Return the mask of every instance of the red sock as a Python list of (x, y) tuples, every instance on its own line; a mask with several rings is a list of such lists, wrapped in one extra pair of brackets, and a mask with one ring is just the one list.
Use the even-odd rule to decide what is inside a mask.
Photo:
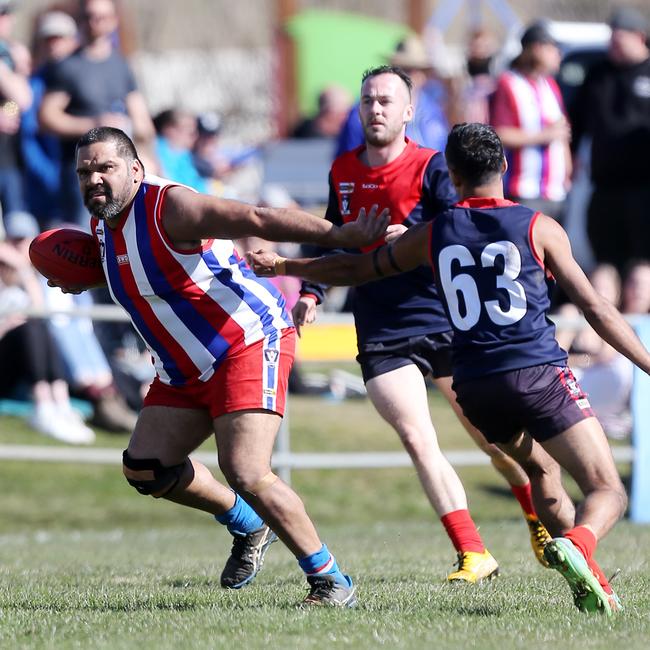
[(606, 593), (611, 594), (613, 591), (610, 585), (608, 580), (604, 574), (602, 570), (594, 559), (590, 557), (587, 562), (590, 569), (601, 585)]
[(511, 491), (519, 503), (524, 513), (528, 516), (538, 517), (532, 501), (532, 495), (530, 481), (524, 485), (511, 485)]
[(579, 550), (588, 562), (590, 560), (596, 548), (597, 540), (591, 530), (584, 526), (577, 526), (563, 535), (563, 536), (571, 541), (578, 550)]
[(597, 544), (597, 540), (594, 534), (586, 526), (576, 526), (565, 534), (564, 537), (570, 540), (585, 558), (590, 569), (601, 585), (607, 594), (612, 593), (612, 589), (605, 575), (593, 557)]
[(467, 509), (456, 510), (441, 517), (441, 521), (456, 550), (459, 552), (469, 551), (483, 553), (485, 549), (478, 531)]

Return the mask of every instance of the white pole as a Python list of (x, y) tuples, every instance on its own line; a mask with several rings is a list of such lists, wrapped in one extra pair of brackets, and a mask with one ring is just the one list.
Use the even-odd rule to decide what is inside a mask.
[(275, 452), (279, 459), (276, 466), (277, 472), (281, 479), (290, 486), (291, 480), (291, 464), (286, 460), (291, 458), (290, 439), (289, 414), (289, 398), (287, 393), (284, 416), (282, 419), (276, 440), (275, 447)]

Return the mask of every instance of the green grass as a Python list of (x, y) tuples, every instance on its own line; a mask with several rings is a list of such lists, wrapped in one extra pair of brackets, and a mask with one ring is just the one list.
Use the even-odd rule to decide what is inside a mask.
[[(410, 469), (294, 471), (293, 482), (327, 543), (359, 585), (359, 607), (352, 611), (299, 611), (294, 606), (305, 595), (305, 584), (293, 557), (278, 543), (269, 551), (266, 566), (254, 584), (238, 593), (221, 590), (217, 581), (231, 541), (227, 533), (204, 514), (139, 496), (123, 481), (119, 467), (3, 461), (0, 478), (0, 648), (322, 648), (532, 648), (542, 644), (570, 648), (645, 648), (650, 637), (650, 528), (622, 522), (599, 547), (598, 556), (607, 573), (622, 568), (616, 583), (626, 611), (614, 619), (583, 615), (573, 607), (567, 586), (559, 575), (536, 565), (517, 505), (491, 467), (467, 468), (460, 472), (483, 537), (501, 565), (502, 577), (482, 587), (452, 588), (442, 582), (454, 559), (450, 545)], [(365, 401), (339, 403), (293, 398), (291, 404), (292, 448), (298, 451), (398, 450), (399, 442)], [(446, 406), (433, 394), (431, 405), (444, 449), (473, 448)], [(28, 430), (18, 419), (0, 419), (0, 443), (45, 444), (45, 440)], [(127, 438), (100, 433), (97, 445), (123, 447)]]

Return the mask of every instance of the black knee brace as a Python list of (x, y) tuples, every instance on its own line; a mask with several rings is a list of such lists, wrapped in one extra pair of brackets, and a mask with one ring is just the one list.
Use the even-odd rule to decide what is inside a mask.
[(123, 453), (123, 470), (129, 484), (135, 488), (141, 494), (159, 498), (164, 496), (176, 486), (186, 466), (189, 462), (189, 458), (179, 464), (167, 467), (162, 466), (158, 459), (133, 459), (126, 449)]

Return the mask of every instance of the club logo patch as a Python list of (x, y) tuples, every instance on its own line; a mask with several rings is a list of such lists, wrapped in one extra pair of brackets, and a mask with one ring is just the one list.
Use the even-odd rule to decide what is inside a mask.
[(270, 364), (276, 364), (279, 356), (279, 351), (275, 349), (269, 349), (264, 349), (264, 354), (266, 361)]
[(95, 232), (98, 240), (100, 251), (100, 257), (102, 264), (105, 260), (105, 256), (106, 250), (105, 252), (104, 231), (102, 226), (97, 226)]
[(339, 185), (340, 202), (341, 214), (344, 215), (350, 215), (350, 206), (351, 196), (354, 191), (355, 182), (340, 182)]
[(581, 395), (581, 391), (575, 379), (572, 374), (566, 377), (566, 385), (572, 397), (576, 398)]

